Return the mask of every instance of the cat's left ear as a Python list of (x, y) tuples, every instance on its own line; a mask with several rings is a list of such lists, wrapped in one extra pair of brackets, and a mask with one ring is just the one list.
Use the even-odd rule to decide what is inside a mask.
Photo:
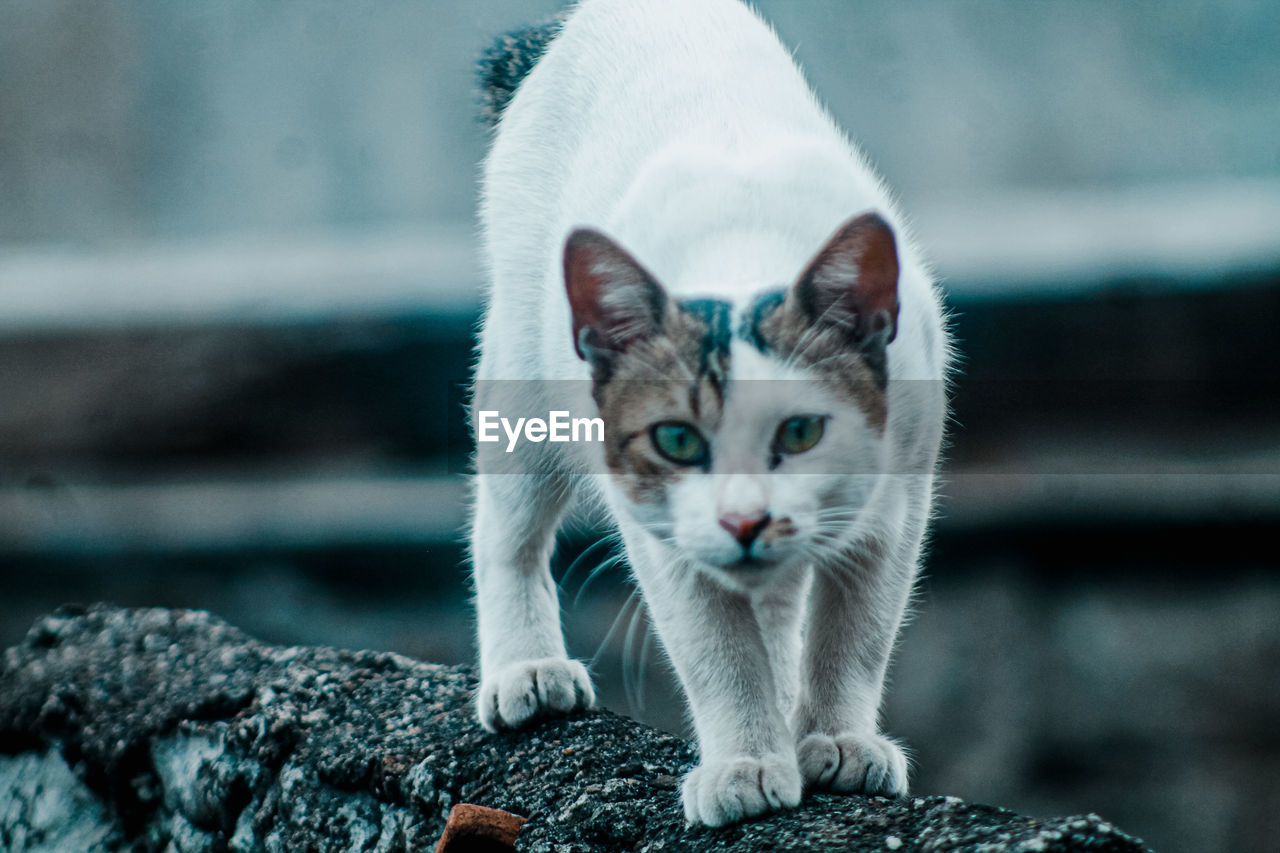
[(635, 342), (649, 337), (661, 330), (667, 306), (666, 291), (627, 251), (601, 232), (586, 228), (575, 230), (569, 237), (564, 248), (564, 273), (566, 290), (572, 313), (574, 346), (579, 357), (590, 362), (592, 353), (623, 352)]
[(840, 227), (811, 261), (792, 288), (792, 298), (810, 322), (835, 325), (848, 330), (850, 337), (864, 351), (880, 351), (896, 337), (899, 308), (898, 291), (899, 265), (894, 234), (890, 226), (879, 214), (872, 212), (855, 217)]

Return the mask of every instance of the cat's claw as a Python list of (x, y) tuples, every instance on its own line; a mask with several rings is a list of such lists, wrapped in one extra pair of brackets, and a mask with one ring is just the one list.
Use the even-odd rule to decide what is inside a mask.
[(480, 723), (490, 731), (517, 729), (539, 719), (568, 714), (574, 710), (593, 708), (595, 697), (588, 673), (580, 662), (562, 658), (548, 658), (508, 665), (497, 672), (495, 676), (483, 679), (477, 697), (477, 707)]
[(906, 756), (899, 745), (879, 734), (846, 732), (835, 735), (811, 734), (801, 739), (797, 747), (798, 763), (807, 789), (823, 789), (843, 793), (863, 793), (871, 795), (902, 796), (906, 794), (908, 773)]
[(759, 758), (744, 756), (727, 760), (700, 764), (685, 777), (682, 784), (682, 797), (687, 823), (715, 827), (722, 826), (781, 809), (795, 807), (801, 799), (801, 780), (793, 755), (773, 754)]

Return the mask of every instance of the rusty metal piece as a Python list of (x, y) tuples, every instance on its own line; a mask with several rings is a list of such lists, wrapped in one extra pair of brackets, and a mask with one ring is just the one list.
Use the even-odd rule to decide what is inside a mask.
[(516, 837), (527, 818), (501, 810), (472, 804), (458, 804), (451, 809), (442, 835), (433, 853), (506, 853), (513, 851)]

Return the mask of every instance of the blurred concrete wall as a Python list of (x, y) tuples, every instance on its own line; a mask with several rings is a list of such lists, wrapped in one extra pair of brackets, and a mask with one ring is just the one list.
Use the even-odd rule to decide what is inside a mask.
[[(0, 244), (43, 242), (89, 244), (217, 233), (302, 230), (412, 220), (470, 218), (475, 174), (485, 135), (473, 118), (473, 59), (494, 34), (554, 13), (561, 0), (362, 0), (262, 3), (251, 0), (181, 3), (160, 0), (6, 0), (0, 7)], [(980, 0), (760, 0), (758, 5), (796, 52), (825, 101), (854, 132), (909, 204), (925, 196), (958, 195), (973, 187), (1126, 184), (1182, 178), (1246, 177), (1280, 173), (1280, 5), (1266, 0), (1151, 2)]]

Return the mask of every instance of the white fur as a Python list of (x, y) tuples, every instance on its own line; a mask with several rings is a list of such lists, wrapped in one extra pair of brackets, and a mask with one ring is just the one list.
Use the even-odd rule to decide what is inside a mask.
[[(575, 355), (562, 271), (563, 243), (576, 226), (598, 227), (632, 253), (673, 296), (712, 295), (743, 307), (761, 290), (790, 284), (837, 227), (855, 214), (876, 209), (895, 229), (901, 262), (899, 333), (889, 348), (889, 421), (882, 437), (813, 383), (795, 383), (797, 399), (731, 393), (715, 472), (688, 475), (673, 492), (670, 516), (633, 504), (604, 473), (599, 445), (548, 445), (496, 464), (480, 459), (473, 534), (482, 682), (478, 703), (481, 719), (490, 728), (519, 726), (538, 714), (591, 705), (587, 672), (567, 658), (548, 562), (557, 528), (577, 486), (588, 482), (610, 509), (664, 647), (686, 691), (702, 759), (684, 783), (683, 800), (688, 820), (715, 826), (798, 803), (803, 786), (902, 794), (906, 788), (906, 766), (901, 749), (878, 733), (876, 720), (887, 661), (906, 606), (928, 517), (945, 407), (942, 384), (948, 349), (935, 288), (888, 193), (820, 106), (777, 37), (737, 0), (584, 0), (505, 112), (485, 165), (481, 219), (490, 283), (475, 392), (485, 407), (596, 416), (589, 392), (590, 368)], [(800, 529), (795, 543), (779, 542), (776, 567), (742, 579), (721, 570), (737, 546), (715, 521), (721, 511), (791, 513)], [(752, 465), (749, 452), (783, 417), (825, 406), (844, 421), (792, 469), (764, 474)], [(797, 371), (735, 341), (731, 371), (738, 378), (795, 380)], [(842, 511), (837, 547), (814, 539), (824, 510), (819, 493), (836, 494)], [(501, 383), (537, 379), (578, 381)]]

